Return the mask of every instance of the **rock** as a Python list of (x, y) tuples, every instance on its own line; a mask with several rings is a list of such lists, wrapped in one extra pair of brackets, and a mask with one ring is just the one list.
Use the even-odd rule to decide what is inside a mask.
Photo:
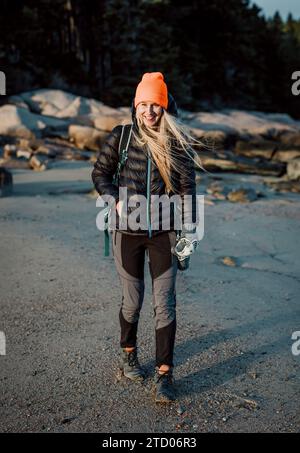
[(94, 199), (94, 198), (98, 198), (99, 194), (95, 188), (93, 189), (90, 191), (89, 191), (87, 195), (91, 198)]
[(267, 182), (266, 184), (270, 185), (276, 192), (280, 192), (285, 193), (289, 192), (296, 193), (300, 193), (300, 182), (299, 180), (295, 181), (291, 181), (281, 180), (282, 181), (274, 182)]
[(15, 144), (7, 144), (4, 146), (4, 150), (3, 157), (4, 159), (13, 158), (17, 157), (17, 148)]
[(30, 112), (26, 109), (18, 107), (14, 105), (5, 105), (0, 108), (0, 135), (5, 135), (28, 139), (34, 139), (36, 134), (41, 134), (43, 129), (51, 126), (53, 130), (67, 127), (66, 121), (54, 118), (47, 117)]
[(280, 139), (281, 147), (285, 145), (285, 149), (289, 149), (294, 148), (299, 150), (300, 148), (300, 131), (296, 132), (289, 131), (285, 131), (280, 135)]
[(71, 422), (78, 417), (72, 416), (68, 417), (64, 417), (63, 419), (61, 419), (60, 423), (62, 424), (66, 424)]
[(76, 152), (74, 149), (73, 159), (75, 160), (92, 161), (95, 155), (95, 153), (91, 151), (81, 151), (77, 150)]
[(219, 147), (224, 147), (227, 139), (228, 134), (221, 130), (202, 130), (201, 128), (189, 127), (189, 124), (187, 124), (190, 134), (196, 138), (197, 139), (203, 142), (205, 149), (205, 146), (212, 147), (221, 148)]
[(30, 158), (32, 154), (32, 152), (26, 149), (18, 149), (17, 152), (17, 158), (21, 158), (22, 157), (26, 159), (30, 159)]
[(64, 92), (63, 90), (43, 89), (28, 91), (20, 94), (17, 96), (11, 96), (8, 101), (12, 103), (20, 102), (20, 101), (26, 104), (32, 112), (47, 115), (54, 116), (60, 111), (64, 109), (74, 101), (77, 96), (70, 93)]
[(243, 397), (239, 396), (240, 395), (233, 394), (226, 392), (227, 396), (231, 399), (233, 399), (233, 405), (238, 408), (245, 408), (249, 410), (259, 409), (259, 405), (258, 402), (252, 399), (248, 398), (247, 392), (243, 392)]
[(222, 131), (226, 134), (234, 134), (241, 137), (248, 133), (252, 135), (259, 135), (266, 139), (278, 139), (279, 135), (284, 133), (299, 134), (300, 128), (300, 121), (294, 120), (287, 114), (268, 113), (253, 111), (246, 111), (234, 109), (224, 109), (214, 112), (198, 112), (186, 115), (184, 121), (191, 127), (205, 131)]
[(16, 95), (9, 97), (9, 102), (10, 104), (14, 104), (17, 107), (23, 108), (28, 110), (28, 111), (30, 110), (28, 105), (25, 103), (21, 97), (21, 96)]
[(13, 178), (11, 172), (6, 169), (7, 168), (1, 167), (0, 168), (0, 197), (3, 197), (11, 195), (13, 191)]
[(222, 200), (228, 199), (233, 202), (244, 202), (253, 201), (257, 198), (257, 194), (254, 189), (250, 188), (238, 188), (233, 190), (230, 188), (225, 186), (217, 181), (213, 181), (206, 189), (207, 193), (212, 194), (216, 198)]
[(275, 151), (278, 149), (278, 142), (270, 140), (257, 139), (252, 141), (240, 141), (242, 140), (237, 141), (234, 150), (235, 154), (244, 156), (249, 157), (261, 157), (270, 160)]
[(93, 157), (94, 153), (89, 151), (86, 151), (78, 150), (70, 148), (66, 148), (65, 150), (61, 150), (57, 155), (60, 159), (71, 160), (78, 160), (89, 161)]
[(0, 135), (0, 146), (4, 146), (3, 147), (7, 144), (12, 145), (12, 144), (16, 144), (16, 139), (14, 137), (5, 135)]
[(46, 143), (37, 149), (37, 153), (46, 155), (49, 158), (54, 158), (66, 160), (80, 160), (89, 161), (94, 157), (95, 153), (91, 151), (80, 150), (75, 147), (73, 147), (69, 144), (65, 145), (52, 143)]
[(288, 162), (287, 167), (287, 175), (290, 180), (296, 180), (300, 179), (300, 158), (298, 159), (294, 159)]
[(283, 162), (288, 162), (293, 159), (298, 158), (300, 158), (300, 150), (277, 150), (272, 157), (272, 160)]
[(225, 263), (225, 265), (235, 267), (237, 264), (236, 260), (233, 258), (229, 256), (224, 256), (226, 257), (223, 257), (221, 261), (222, 261), (224, 265)]
[(78, 148), (83, 149), (87, 149), (97, 151), (99, 150), (104, 139), (107, 135), (107, 133), (102, 132), (94, 128), (76, 125), (70, 125), (69, 130), (69, 136), (71, 140)]
[(243, 202), (243, 203), (247, 202), (251, 202), (257, 199), (257, 194), (255, 190), (251, 188), (239, 188), (229, 192), (227, 196), (227, 199), (232, 202)]
[(211, 153), (204, 151), (198, 152), (196, 155), (196, 162), (203, 166), (205, 170), (213, 172), (220, 171), (227, 171), (243, 173), (280, 176), (284, 174), (286, 170), (286, 164), (283, 162), (275, 162), (260, 158), (251, 158), (243, 156), (238, 156), (228, 150), (227, 150), (222, 153), (217, 152)]
[(38, 154), (33, 154), (29, 161), (29, 164), (32, 169), (38, 171), (42, 171), (46, 170), (48, 163), (48, 157), (43, 154), (42, 154), (36, 153)]
[(40, 154), (44, 154), (48, 156), (50, 158), (54, 158), (56, 157), (58, 153), (56, 148), (57, 147), (53, 146), (54, 147), (47, 145), (43, 144), (45, 145), (41, 145), (37, 148), (36, 152)]
[(72, 124), (77, 124), (97, 128), (106, 131), (111, 131), (115, 125), (131, 122), (131, 113), (129, 108), (123, 108), (119, 109), (110, 107), (97, 100), (75, 95), (71, 93), (62, 90), (48, 89), (41, 89), (23, 93), (19, 95), (10, 97), (8, 101), (19, 106), (21, 102), (29, 107), (30, 111), (37, 114), (51, 116), (60, 119), (72, 119)]
[(277, 192), (290, 192), (299, 193), (300, 191), (300, 183), (299, 179), (297, 180), (291, 180), (289, 179), (287, 174), (285, 174), (280, 178), (276, 178), (268, 177), (263, 179), (263, 182), (273, 190)]
[(127, 118), (123, 115), (118, 114), (112, 116), (107, 115), (99, 116), (95, 117), (94, 122), (94, 127), (103, 131), (110, 131), (116, 126), (120, 124), (124, 124), (131, 123), (131, 118)]
[(18, 158), (12, 159), (14, 158), (10, 159), (0, 159), (0, 165), (6, 166), (4, 167), (7, 169), (13, 169), (11, 168), (18, 169), (30, 169), (29, 162), (27, 159), (22, 158), (16, 159)]
[(204, 199), (204, 204), (211, 206), (215, 205), (214, 201), (211, 201), (213, 200), (207, 198), (206, 196)]
[(245, 399), (240, 398), (235, 405), (239, 408), (244, 408), (250, 410), (252, 410), (259, 409), (259, 405), (256, 401), (244, 398)]
[(210, 185), (206, 188), (206, 192), (213, 195), (216, 198), (221, 200), (225, 200), (227, 195), (230, 191), (230, 188), (225, 186), (221, 183), (217, 181), (213, 181), (213, 182), (209, 184)]
[(30, 145), (30, 140), (25, 138), (20, 138), (18, 139), (17, 140), (17, 146), (20, 148), (24, 149), (28, 149), (30, 148), (29, 143)]
[(55, 126), (51, 125), (47, 125), (46, 127), (42, 129), (41, 134), (42, 138), (53, 137), (58, 137), (66, 141), (70, 140), (69, 139), (68, 128), (68, 123), (63, 123), (63, 124)]
[[(80, 154), (76, 147), (82, 150), (99, 151), (107, 134), (117, 125), (131, 122), (131, 107), (112, 108), (95, 99), (90, 99), (60, 90), (51, 89), (32, 90), (9, 98), (10, 104), (0, 107), (0, 146), (16, 144), (15, 152), (22, 149), (20, 157), (30, 159), (29, 152), (36, 151), (49, 157), (58, 157), (66, 159), (81, 159), (95, 162), (97, 157), (93, 154)], [(300, 121), (294, 120), (288, 115), (231, 109), (224, 109), (214, 112), (205, 111), (197, 112), (180, 111), (180, 116), (192, 134), (204, 144), (199, 147), (195, 146), (197, 163), (196, 168), (203, 168), (208, 171), (226, 171), (265, 175), (281, 176), (287, 172), (287, 163), (300, 158)], [(39, 138), (59, 137), (69, 143), (58, 150), (53, 146), (50, 150)], [(19, 165), (13, 159), (16, 155), (12, 149), (4, 151), (3, 159), (10, 159), (10, 166)], [(214, 196), (222, 200), (228, 194), (218, 190)], [(19, 143), (9, 143), (7, 137), (19, 138)], [(76, 145), (73, 151), (69, 140)], [(293, 176), (289, 179), (298, 180)], [(290, 172), (294, 176), (294, 169)]]
[(185, 407), (180, 405), (177, 409), (177, 414), (179, 415), (183, 415), (181, 414), (185, 413), (186, 410)]
[(34, 151), (38, 150), (40, 146), (42, 146), (44, 144), (44, 140), (40, 139), (34, 139), (29, 142), (29, 147)]

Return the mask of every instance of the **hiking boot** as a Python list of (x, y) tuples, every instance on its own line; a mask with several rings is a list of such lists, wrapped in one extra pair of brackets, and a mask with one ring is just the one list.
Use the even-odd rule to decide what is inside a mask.
[(170, 403), (176, 399), (174, 384), (173, 372), (172, 368), (162, 374), (158, 373), (158, 368), (156, 368), (155, 373), (154, 379), (155, 393), (156, 393), (155, 398), (155, 402)]
[(124, 376), (132, 380), (134, 380), (142, 381), (146, 378), (146, 374), (142, 367), (140, 366), (137, 355), (137, 347), (132, 351), (126, 351), (125, 348), (121, 348), (121, 355), (120, 368), (123, 372)]

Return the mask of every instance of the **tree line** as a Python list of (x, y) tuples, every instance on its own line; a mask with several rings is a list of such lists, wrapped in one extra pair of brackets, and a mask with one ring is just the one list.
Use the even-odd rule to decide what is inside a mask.
[(2, 0), (0, 20), (0, 69), (6, 73), (8, 94), (34, 89), (48, 87), (64, 89), (74, 93), (96, 98), (111, 106), (125, 106), (131, 103), (136, 86), (144, 72), (162, 71), (170, 91), (181, 108), (191, 110), (229, 108), (238, 108), (276, 112), (287, 112), (296, 118), (300, 118), (299, 96), (292, 96), (292, 72), (300, 71), (300, 22), (291, 15), (284, 21), (278, 12), (271, 18), (266, 18), (259, 7), (248, 0), (52, 0)]

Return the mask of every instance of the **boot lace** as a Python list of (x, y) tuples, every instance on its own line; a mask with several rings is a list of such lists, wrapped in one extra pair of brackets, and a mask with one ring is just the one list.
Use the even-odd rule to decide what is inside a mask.
[(135, 350), (128, 352), (128, 362), (129, 366), (133, 367), (134, 366), (139, 366), (139, 364), (137, 356), (137, 351), (135, 348)]
[(172, 384), (173, 382), (172, 373), (169, 371), (162, 373), (162, 374), (157, 371), (157, 382), (159, 382), (161, 381), (166, 384)]

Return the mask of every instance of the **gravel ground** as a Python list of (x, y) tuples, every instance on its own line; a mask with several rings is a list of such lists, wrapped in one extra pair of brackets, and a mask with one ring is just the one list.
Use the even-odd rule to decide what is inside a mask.
[[(117, 368), (119, 341), (118, 313), (121, 301), (121, 291), (112, 256), (103, 258), (103, 234), (96, 229), (95, 221), (98, 210), (92, 197), (86, 193), (91, 186), (90, 177), (91, 165), (79, 163), (62, 162), (41, 174), (28, 170), (13, 170), (15, 192), (13, 196), (1, 199), (0, 227), (1, 235), (0, 271), (1, 279), (1, 307), (0, 330), (6, 335), (6, 355), (0, 356), (0, 432), (139, 432), (152, 433), (175, 432), (299, 432), (300, 357), (292, 354), (292, 332), (300, 330), (300, 312), (299, 305), (300, 283), (299, 249), (300, 197), (295, 194), (275, 194), (264, 189), (267, 196), (247, 204), (218, 201), (213, 205), (205, 205), (205, 232), (199, 251), (191, 258), (191, 269), (177, 275), (177, 332), (175, 350), (175, 376), (178, 401), (166, 407), (154, 404), (152, 389), (155, 344), (150, 275), (146, 261), (146, 291), (139, 327), (140, 362), (147, 368), (148, 376), (144, 383), (134, 383), (119, 375)], [(226, 181), (244, 182), (262, 188), (261, 178), (254, 176), (217, 174)], [(221, 260), (226, 255), (236, 260), (236, 266), (224, 265)]]

